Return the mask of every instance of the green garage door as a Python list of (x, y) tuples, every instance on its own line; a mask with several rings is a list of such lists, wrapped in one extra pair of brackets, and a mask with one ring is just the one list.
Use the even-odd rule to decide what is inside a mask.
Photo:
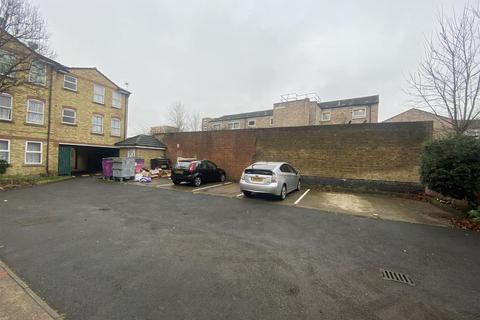
[(58, 168), (58, 174), (63, 176), (67, 176), (71, 175), (71, 157), (72, 147), (70, 146), (66, 146), (60, 145), (59, 147)]

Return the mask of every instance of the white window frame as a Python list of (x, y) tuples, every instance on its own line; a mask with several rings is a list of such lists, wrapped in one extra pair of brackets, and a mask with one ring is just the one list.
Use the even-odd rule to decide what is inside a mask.
[[(256, 119), (247, 119), (247, 127), (251, 128), (255, 128), (256, 126)], [(253, 122), (253, 125), (250, 125), (250, 122)]]
[(9, 94), (3, 93), (2, 92), (1, 96), (5, 96), (10, 97), (10, 106), (0, 106), (0, 107), (11, 110), (10, 111), (10, 119), (6, 119), (0, 118), (0, 120), (7, 121), (12, 121), (13, 117), (13, 96)]
[[(120, 137), (121, 135), (121, 119), (117, 117), (112, 117), (111, 120), (111, 136)], [(118, 134), (114, 134), (114, 128), (113, 124), (115, 119), (116, 120), (118, 121), (118, 128), (115, 128), (116, 129), (118, 129)]]
[[(238, 121), (231, 121), (227, 123), (227, 128), (230, 130), (240, 129), (240, 122)], [(235, 127), (235, 125), (238, 125), (238, 127)], [(232, 127), (229, 126), (232, 125)]]
[(7, 163), (11, 164), (10, 163), (11, 151), (10, 153), (11, 145), (10, 147), (11, 143), (10, 140), (6, 139), (0, 139), (0, 141), (5, 142), (7, 142), (7, 149), (0, 149), (0, 152), (7, 152), (8, 156), (7, 157)]
[[(331, 121), (331, 111), (323, 111), (321, 114), (321, 120), (322, 122)], [(325, 117), (326, 116), (328, 117)]]
[[(92, 116), (91, 133), (96, 134), (103, 134), (104, 132), (104, 116), (99, 114), (93, 114)], [(101, 132), (95, 132), (94, 130), (94, 126), (97, 126), (94, 122), (95, 117), (100, 117), (102, 121), (101, 124)]]
[[(40, 141), (26, 141), (25, 144), (25, 154), (24, 163), (27, 165), (41, 165), (43, 160), (43, 143)], [(40, 154), (40, 162), (36, 163), (38, 162), (31, 163), (33, 162), (27, 162), (27, 153), (33, 153)], [(28, 151), (28, 145), (29, 143), (33, 143), (40, 144), (40, 151)]]
[[(42, 125), (44, 124), (45, 112), (45, 104), (43, 101), (36, 99), (27, 99), (27, 106), (26, 119), (26, 123), (31, 124)], [(33, 101), (38, 102), (42, 104), (42, 113), (29, 111), (29, 107), (30, 101)], [(28, 118), (29, 113), (40, 114), (42, 115), (42, 120), (41, 122), (37, 122), (29, 121)]]
[[(113, 90), (112, 91), (112, 107), (114, 108), (121, 109), (122, 105), (122, 94), (120, 92)], [(117, 94), (118, 99), (115, 99), (115, 97)], [(118, 104), (115, 103), (115, 101), (118, 101)]]
[[(32, 64), (30, 68), (29, 75), (29, 82), (36, 84), (45, 85), (46, 85), (46, 78), (47, 68), (46, 64), (38, 60), (34, 60), (36, 61), (32, 61)], [(33, 80), (32, 79), (32, 67), (35, 62), (41, 63), (43, 65), (44, 71), (42, 82), (36, 82)]]
[[(362, 108), (356, 108), (352, 109), (352, 119), (361, 119), (366, 118), (367, 114), (366, 108), (364, 107)], [(364, 114), (361, 116), (355, 116), (355, 111), (359, 111), (362, 110)]]
[(135, 148), (128, 148), (127, 151), (127, 157), (135, 157), (135, 150), (136, 152)]
[(221, 123), (216, 123), (212, 124), (212, 130), (220, 130), (221, 128)]
[[(62, 109), (62, 121), (60, 121), (64, 124), (71, 125), (76, 125), (76, 110), (71, 108), (65, 107), (63, 108)], [(64, 110), (73, 111), (74, 115), (73, 117), (69, 116), (65, 116), (65, 115)], [(64, 117), (71, 118), (73, 118), (74, 122), (66, 122), (64, 121)]]
[[(105, 104), (105, 93), (106, 91), (104, 86), (96, 84), (94, 84), (93, 91), (93, 102), (100, 104)], [(102, 95), (96, 93), (96, 88), (102, 89), (103, 93)], [(99, 97), (103, 98), (102, 99), (97, 101), (98, 96)]]
[[(64, 75), (64, 79), (63, 86), (64, 89), (72, 91), (77, 92), (78, 88), (78, 79), (76, 77), (69, 75)], [(65, 83), (73, 84), (75, 85), (75, 89), (71, 88), (65, 86)], [(75, 81), (73, 81), (67, 80), (67, 77), (69, 77), (73, 79), (75, 79)]]

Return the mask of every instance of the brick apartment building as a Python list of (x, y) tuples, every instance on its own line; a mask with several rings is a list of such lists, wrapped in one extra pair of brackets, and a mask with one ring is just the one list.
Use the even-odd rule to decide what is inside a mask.
[[(101, 157), (118, 155), (118, 148), (113, 144), (125, 139), (129, 92), (121, 88), (95, 68), (80, 68), (68, 67), (36, 53), (29, 72), (14, 75), (18, 77), (28, 77), (28, 83), (14, 87), (0, 94), (0, 158), (8, 161), (10, 165), (6, 174), (33, 174), (56, 173), (68, 175), (72, 172), (92, 172), (101, 169)], [(7, 66), (1, 65), (6, 63), (5, 55), (15, 58), (15, 51), (10, 52), (0, 51), (0, 69)]]
[(285, 95), (281, 97), (281, 101), (273, 105), (273, 109), (221, 116), (217, 118), (202, 118), (202, 131), (257, 128), (282, 127), (318, 125), (340, 124), (357, 123), (374, 123), (378, 122), (379, 95), (340, 100), (322, 102), (314, 95)]
[[(454, 130), (451, 123), (450, 119), (446, 117), (434, 114), (434, 113), (415, 108), (410, 109), (383, 121), (387, 123), (394, 122), (408, 122), (429, 121), (433, 121), (433, 138), (439, 138), (446, 137), (454, 133)], [(465, 134), (480, 138), (480, 120), (473, 120), (469, 129), (465, 133)]]

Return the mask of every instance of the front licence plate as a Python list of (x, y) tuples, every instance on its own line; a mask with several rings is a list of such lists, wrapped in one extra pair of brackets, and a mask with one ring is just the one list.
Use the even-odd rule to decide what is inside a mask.
[(183, 170), (175, 170), (174, 172), (177, 174), (183, 174)]
[(266, 180), (264, 178), (256, 177), (251, 177), (251, 181), (257, 183), (262, 183)]

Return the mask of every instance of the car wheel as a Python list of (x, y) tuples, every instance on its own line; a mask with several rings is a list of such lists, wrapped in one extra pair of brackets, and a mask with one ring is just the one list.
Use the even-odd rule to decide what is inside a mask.
[(299, 191), (301, 190), (301, 182), (299, 179), (296, 190)]
[(175, 185), (179, 185), (180, 183), (180, 181), (174, 180), (172, 180), (173, 184)]
[(285, 199), (287, 195), (287, 190), (286, 185), (283, 185), (281, 190), (280, 197), (281, 200), (285, 200)]
[(243, 191), (244, 196), (247, 197), (252, 197), (252, 193), (248, 191)]
[(193, 183), (195, 187), (199, 187), (202, 183), (202, 180), (200, 176), (196, 176), (198, 177), (195, 177)]
[(226, 178), (225, 174), (221, 174), (220, 178), (220, 182), (224, 182), (226, 179)]

